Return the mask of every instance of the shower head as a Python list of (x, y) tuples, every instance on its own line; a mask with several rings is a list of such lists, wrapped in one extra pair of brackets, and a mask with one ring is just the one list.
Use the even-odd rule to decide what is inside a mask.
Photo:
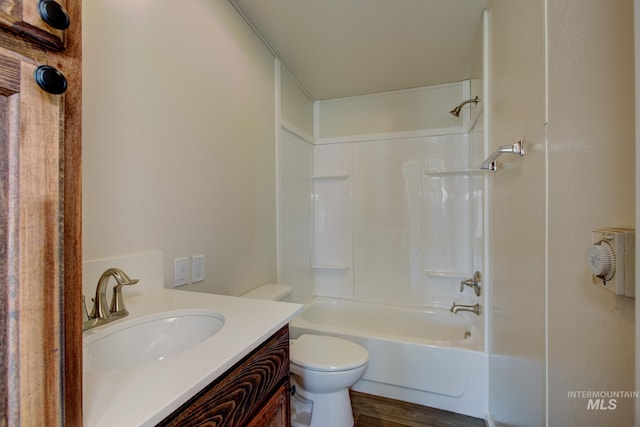
[(476, 104), (480, 101), (477, 95), (475, 98), (467, 100), (463, 102), (450, 111), (450, 115), (451, 114), (456, 117), (459, 117), (462, 107), (467, 104), (472, 102)]

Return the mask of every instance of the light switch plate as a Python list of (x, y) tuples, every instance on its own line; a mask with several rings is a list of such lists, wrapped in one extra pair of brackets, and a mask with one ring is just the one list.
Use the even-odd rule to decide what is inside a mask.
[(204, 267), (205, 259), (205, 255), (193, 255), (192, 258), (192, 283), (200, 282), (205, 279), (205, 265)]
[(189, 271), (190, 259), (187, 257), (183, 257), (174, 259), (174, 287), (185, 285), (189, 283)]

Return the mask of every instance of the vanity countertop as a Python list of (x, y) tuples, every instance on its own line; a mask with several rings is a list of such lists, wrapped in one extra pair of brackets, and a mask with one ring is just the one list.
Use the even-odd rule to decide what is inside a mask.
[[(159, 422), (247, 355), (299, 313), (303, 305), (168, 289), (158, 289), (126, 299), (129, 316), (112, 324), (160, 312), (185, 309), (211, 309), (221, 314), (225, 317), (224, 327), (211, 338), (190, 349), (155, 362), (128, 368), (103, 372), (85, 372), (83, 376), (83, 399), (84, 425), (88, 427), (109, 426), (151, 426)], [(110, 325), (106, 325), (84, 332), (84, 337)]]

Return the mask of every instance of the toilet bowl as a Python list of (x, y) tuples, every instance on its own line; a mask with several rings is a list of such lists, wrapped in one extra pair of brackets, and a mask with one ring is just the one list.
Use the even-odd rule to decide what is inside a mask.
[[(290, 350), (290, 370), (296, 390), (304, 399), (312, 401), (313, 407), (309, 427), (329, 426), (336, 427), (352, 427), (354, 422), (348, 389), (362, 377), (366, 369), (368, 361), (368, 351), (359, 345), (340, 338), (306, 334), (293, 341)], [(297, 423), (295, 415), (292, 420), (292, 427), (305, 425)]]
[[(352, 427), (354, 422), (348, 389), (364, 376), (368, 361), (368, 353), (365, 348), (357, 344), (341, 338), (318, 335), (305, 334), (290, 342), (290, 364), (291, 382), (296, 388), (296, 395), (292, 398), (297, 402), (291, 405), (292, 410), (291, 427)], [(286, 285), (269, 284), (260, 286), (243, 295), (243, 297), (285, 301), (290, 299), (291, 287)]]

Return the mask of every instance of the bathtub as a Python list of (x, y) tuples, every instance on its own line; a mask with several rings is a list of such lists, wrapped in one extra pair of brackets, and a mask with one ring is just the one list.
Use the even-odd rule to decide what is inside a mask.
[(316, 297), (304, 306), (303, 312), (290, 323), (290, 333), (293, 339), (306, 333), (341, 337), (360, 344), (369, 350), (369, 365), (362, 379), (352, 387), (354, 390), (483, 418), (487, 412), (488, 390), (488, 360), (483, 348), (482, 330), (476, 326), (470, 316), (451, 313), (447, 310), (398, 307), (345, 300)]

